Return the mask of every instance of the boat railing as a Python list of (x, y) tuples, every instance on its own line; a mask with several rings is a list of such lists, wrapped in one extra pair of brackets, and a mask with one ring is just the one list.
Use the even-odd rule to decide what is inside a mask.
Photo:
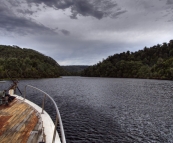
[(61, 135), (61, 139), (62, 143), (66, 143), (65, 135), (63, 126), (61, 118), (60, 113), (56, 104), (52, 97), (48, 94), (40, 89), (30, 85), (26, 85), (25, 87), (24, 98), (25, 101), (26, 97), (26, 88), (28, 87), (33, 88), (43, 93), (44, 95), (42, 105), (42, 112), (40, 113), (44, 114), (44, 110), (45, 102), (46, 97), (48, 97), (53, 103), (56, 110), (57, 116), (56, 114), (56, 118), (54, 132), (52, 140), (52, 143), (54, 143), (56, 135), (56, 130), (58, 122), (59, 119), (60, 131)]

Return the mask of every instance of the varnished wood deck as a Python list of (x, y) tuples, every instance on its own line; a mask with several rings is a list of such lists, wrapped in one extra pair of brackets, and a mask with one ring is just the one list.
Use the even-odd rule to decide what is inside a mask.
[(43, 137), (42, 128), (42, 122), (39, 113), (34, 110), (31, 106), (24, 102), (18, 99), (15, 99), (13, 102), (8, 105), (1, 105), (0, 108), (0, 143), (37, 143), (39, 138), (39, 141), (42, 141), (42, 135)]

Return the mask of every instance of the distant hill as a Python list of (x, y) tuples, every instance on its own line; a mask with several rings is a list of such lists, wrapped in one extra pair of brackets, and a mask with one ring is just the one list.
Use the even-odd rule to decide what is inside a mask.
[(9, 77), (6, 75), (6, 71), (10, 71), (8, 72), (15, 78), (48, 78), (59, 77), (60, 75), (65, 73), (65, 72), (55, 60), (50, 57), (44, 55), (37, 51), (31, 49), (21, 48), (17, 46), (12, 46), (0, 45), (0, 79), (7, 78)]
[(80, 75), (83, 70), (89, 67), (90, 66), (84, 65), (70, 65), (66, 66), (61, 66), (61, 67), (70, 74), (67, 75)]
[(156, 45), (149, 48), (146, 47), (142, 50), (140, 50), (136, 52), (131, 52), (129, 51), (118, 54), (115, 54), (100, 62), (86, 69), (82, 72), (82, 76), (99, 77), (107, 77), (128, 78), (142, 78), (163, 79), (169, 79), (173, 80), (173, 40), (170, 40), (170, 42)]

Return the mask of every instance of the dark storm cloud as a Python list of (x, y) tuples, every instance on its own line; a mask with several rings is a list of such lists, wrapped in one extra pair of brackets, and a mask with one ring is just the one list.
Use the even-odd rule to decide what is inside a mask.
[(117, 16), (126, 12), (127, 11), (122, 10), (118, 11), (116, 10), (115, 9), (113, 13), (113, 8), (118, 8), (118, 6), (116, 2), (111, 0), (89, 0), (91, 1), (83, 0), (36, 0), (38, 1), (32, 0), (28, 0), (26, 1), (30, 4), (31, 3), (39, 4), (43, 3), (48, 6), (50, 7), (54, 7), (56, 9), (64, 9), (71, 8), (71, 13), (72, 13), (70, 17), (73, 19), (77, 19), (78, 14), (79, 15), (86, 16), (92, 16), (98, 19), (103, 19), (101, 18), (106, 17), (108, 16), (113, 17)]
[(28, 19), (13, 17), (7, 17), (7, 15), (5, 19), (4, 20), (4, 15), (0, 14), (0, 28), (3, 29), (4, 29), (9, 32), (15, 32), (19, 34), (25, 35), (29, 33), (31, 34), (35, 34), (39, 32), (40, 33), (49, 33), (47, 32), (52, 33), (50, 32), (52, 31), (47, 28), (43, 26), (37, 25), (37, 24), (27, 20)]
[(74, 14), (77, 16), (76, 14), (80, 14), (84, 16), (88, 16), (90, 15), (95, 17), (99, 19), (100, 19), (104, 16), (104, 12), (98, 10), (91, 4), (87, 2), (89, 1), (85, 1), (84, 0), (80, 1), (75, 1), (74, 5), (72, 6), (71, 11), (74, 17)]
[(9, 3), (14, 7), (18, 6), (22, 4), (22, 2), (17, 0), (13, 1), (14, 0), (5, 0), (9, 2), (7, 3)]
[(67, 36), (68, 35), (70, 35), (70, 32), (64, 29), (60, 30), (63, 34)]
[(173, 4), (173, 0), (167, 0), (167, 4)]
[(27, 19), (22, 17), (18, 17), (14, 14), (13, 13), (13, 12), (0, 2), (0, 29), (3, 30), (7, 31), (8, 32), (12, 32), (17, 33), (23, 35), (25, 35), (29, 33), (35, 34), (38, 33), (53, 33), (53, 31), (50, 31), (52, 30), (48, 28), (43, 26), (44, 25), (40, 25), (34, 22), (31, 21), (33, 20), (29, 20)]

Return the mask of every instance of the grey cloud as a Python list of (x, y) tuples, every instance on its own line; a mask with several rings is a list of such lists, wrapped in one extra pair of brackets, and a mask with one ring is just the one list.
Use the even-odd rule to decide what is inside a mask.
[(55, 31), (59, 29), (58, 27), (55, 28), (51, 30), (54, 30)]
[(25, 14), (23, 15), (27, 14), (31, 15), (35, 12), (27, 9), (26, 10), (18, 9), (17, 9), (17, 12), (20, 13)]
[(22, 4), (22, 2), (17, 0), (13, 1), (14, 0), (5, 0), (8, 1), (9, 4), (10, 2), (11, 6), (16, 7)]
[(115, 18), (121, 14), (128, 12), (125, 10), (122, 11), (119, 11), (111, 15), (112, 18)]
[(14, 14), (13, 13), (13, 12), (0, 2), (0, 26), (1, 30), (4, 30), (8, 32), (15, 32), (22, 35), (25, 35), (29, 33), (31, 34), (44, 33), (52, 33), (54, 32), (50, 29), (46, 27), (45, 27), (25, 18), (19, 17), (18, 17)]
[(75, 2), (71, 9), (71, 12), (76, 14), (77, 13), (78, 13), (84, 16), (89, 16), (91, 15), (99, 19), (100, 19), (104, 16), (104, 12), (98, 10), (91, 4), (86, 1), (82, 0), (84, 1), (75, 1)]
[(78, 13), (73, 12), (71, 16), (69, 17), (72, 19), (77, 19), (77, 15)]
[(167, 0), (167, 4), (173, 4), (173, 0)]
[(64, 9), (68, 8), (73, 5), (74, 1), (73, 3), (73, 0), (36, 0), (38, 1), (32, 0), (27, 0), (28, 3), (34, 3), (39, 4), (43, 3), (48, 6), (50, 7), (54, 7), (60, 9)]
[(3, 5), (5, 4), (0, 2), (0, 16), (3, 15), (11, 15), (12, 14), (6, 7), (6, 5)]
[[(7, 31), (8, 33), (12, 32), (16, 33), (20, 35), (35, 34), (44, 34), (49, 35), (51, 34), (58, 35), (57, 31), (58, 31), (58, 28), (56, 28), (52, 29), (44, 26), (45, 25), (38, 24), (30, 19), (28, 19), (24, 17), (19, 17), (14, 14), (3, 2), (0, 2), (0, 27), (1, 31)], [(24, 14), (28, 14), (32, 15), (33, 13), (33, 12), (27, 9), (25, 10), (18, 9), (17, 12)], [(68, 35), (70, 35), (70, 32), (64, 29), (60, 30), (59, 30), (61, 33), (67, 36)]]
[(79, 15), (86, 16), (92, 16), (98, 19), (103, 19), (101, 18), (109, 16), (111, 17), (115, 17), (114, 15), (116, 15), (116, 17), (121, 14), (122, 14), (127, 11), (123, 11), (125, 10), (115, 12), (114, 8), (118, 8), (118, 6), (116, 2), (112, 0), (89, 0), (91, 1), (83, 0), (36, 0), (38, 1), (32, 0), (28, 0), (26, 1), (30, 4), (31, 3), (39, 4), (43, 3), (48, 6), (50, 7), (54, 7), (56, 9), (62, 9), (71, 8), (71, 13), (72, 13), (70, 17), (73, 19), (77, 19), (78, 14)]
[(70, 35), (70, 32), (66, 30), (62, 29), (63, 30), (60, 30), (63, 34), (67, 36), (68, 35)]

